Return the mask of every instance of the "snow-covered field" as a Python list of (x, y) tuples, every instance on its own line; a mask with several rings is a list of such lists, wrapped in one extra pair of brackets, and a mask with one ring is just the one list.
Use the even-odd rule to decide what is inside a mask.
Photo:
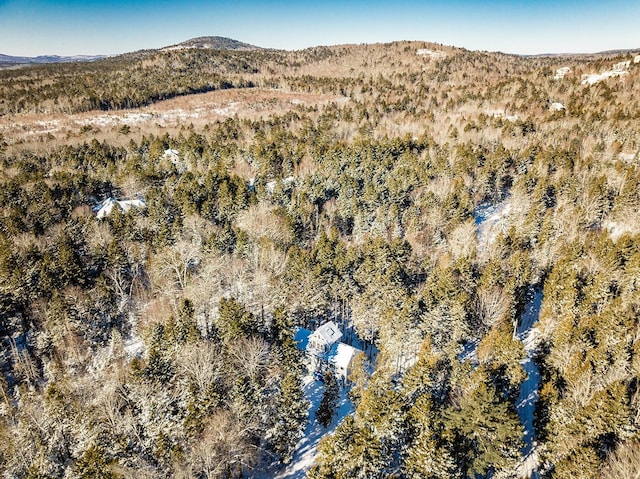
[(324, 390), (323, 382), (316, 381), (312, 375), (307, 375), (302, 382), (306, 399), (310, 402), (308, 423), (303, 436), (296, 447), (291, 464), (284, 467), (280, 464), (272, 464), (267, 470), (248, 476), (252, 479), (303, 479), (315, 460), (320, 439), (326, 435), (331, 434), (344, 418), (345, 416), (354, 412), (353, 405), (346, 395), (346, 389), (341, 387), (340, 396), (337, 408), (337, 414), (330, 425), (325, 430), (315, 419), (315, 414), (319, 406)]

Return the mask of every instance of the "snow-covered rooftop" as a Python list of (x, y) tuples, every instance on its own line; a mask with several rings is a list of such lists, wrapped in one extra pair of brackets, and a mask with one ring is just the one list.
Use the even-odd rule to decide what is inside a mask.
[(113, 209), (116, 205), (125, 213), (129, 211), (133, 207), (139, 208), (143, 208), (146, 206), (144, 201), (139, 199), (131, 200), (116, 200), (113, 198), (108, 198), (96, 207), (97, 211), (97, 218), (100, 219), (104, 218), (112, 213)]
[(333, 345), (327, 355), (327, 360), (330, 364), (334, 365), (336, 369), (347, 371), (354, 357), (362, 351), (344, 343), (338, 342)]
[(329, 321), (316, 329), (310, 336), (316, 338), (320, 338), (324, 344), (330, 345), (340, 340), (342, 336), (342, 333), (334, 321)]

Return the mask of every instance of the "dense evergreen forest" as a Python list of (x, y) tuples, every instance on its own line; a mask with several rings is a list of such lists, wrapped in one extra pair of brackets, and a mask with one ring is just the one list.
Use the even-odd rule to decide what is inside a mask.
[[(221, 120), (161, 132), (119, 125), (99, 140), (91, 132), (30, 140), (0, 131), (0, 369), (0, 470), (6, 478), (258, 478), (270, 464), (288, 464), (308, 421), (332, 419), (309, 417), (303, 389), (304, 361), (292, 338), (296, 327), (313, 328), (330, 319), (353, 331), (372, 354), (360, 358), (347, 392), (355, 411), (323, 438), (308, 476), (313, 479), (529, 477), (558, 478), (631, 478), (640, 468), (640, 58), (630, 54), (588, 57), (521, 57), (470, 51), (420, 42), (324, 47), (300, 51), (187, 49), (140, 52), (89, 63), (36, 66), (0, 71), (0, 119), (15, 126), (56, 114), (139, 108), (179, 96), (230, 89), (330, 96), (331, 101), (297, 103), (258, 115), (240, 108)], [(529, 355), (540, 374), (532, 437), (518, 415), (519, 395), (529, 373), (523, 366)], [(145, 205), (98, 218), (93, 207), (109, 198), (144, 199)], [(538, 313), (525, 341), (517, 332), (531, 305)], [(623, 62), (623, 72), (592, 83), (581, 80)]]

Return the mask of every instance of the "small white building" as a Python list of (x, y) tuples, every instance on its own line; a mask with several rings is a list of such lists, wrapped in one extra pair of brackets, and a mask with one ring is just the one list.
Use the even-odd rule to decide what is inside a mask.
[(116, 200), (113, 198), (107, 198), (95, 208), (97, 211), (97, 218), (102, 219), (108, 216), (112, 213), (114, 207), (118, 207), (125, 213), (129, 211), (133, 207), (139, 208), (143, 208), (146, 206), (144, 201), (139, 199), (131, 200)]
[(362, 351), (339, 341), (343, 335), (335, 322), (331, 321), (322, 325), (312, 332), (304, 328), (297, 328), (294, 334), (294, 340), (298, 349), (305, 352), (310, 370), (321, 373), (327, 369), (333, 372), (336, 378), (345, 382), (351, 373), (353, 360)]
[(362, 353), (362, 351), (344, 343), (335, 343), (331, 348), (327, 354), (327, 360), (329, 367), (337, 377), (346, 380), (351, 375), (353, 362), (358, 354)]

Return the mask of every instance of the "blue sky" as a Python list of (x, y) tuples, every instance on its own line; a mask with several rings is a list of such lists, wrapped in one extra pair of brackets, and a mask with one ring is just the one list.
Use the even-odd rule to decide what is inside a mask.
[(170, 45), (198, 36), (213, 35), (223, 36), (265, 47), (289, 49), (300, 49), (310, 46), (346, 43), (372, 43), (399, 40), (425, 40), (472, 49), (527, 54), (540, 53), (593, 52), (614, 49), (640, 48), (640, 0), (507, 1), (501, 0), (476, 1), (464, 0), (335, 1), (313, 2), (282, 0), (271, 2), (251, 0), (221, 1), (194, 0), (190, 1), (146, 0), (133, 1), (75, 0), (0, 0), (0, 54), (33, 56), (47, 54), (71, 55), (80, 54), (111, 54)]

